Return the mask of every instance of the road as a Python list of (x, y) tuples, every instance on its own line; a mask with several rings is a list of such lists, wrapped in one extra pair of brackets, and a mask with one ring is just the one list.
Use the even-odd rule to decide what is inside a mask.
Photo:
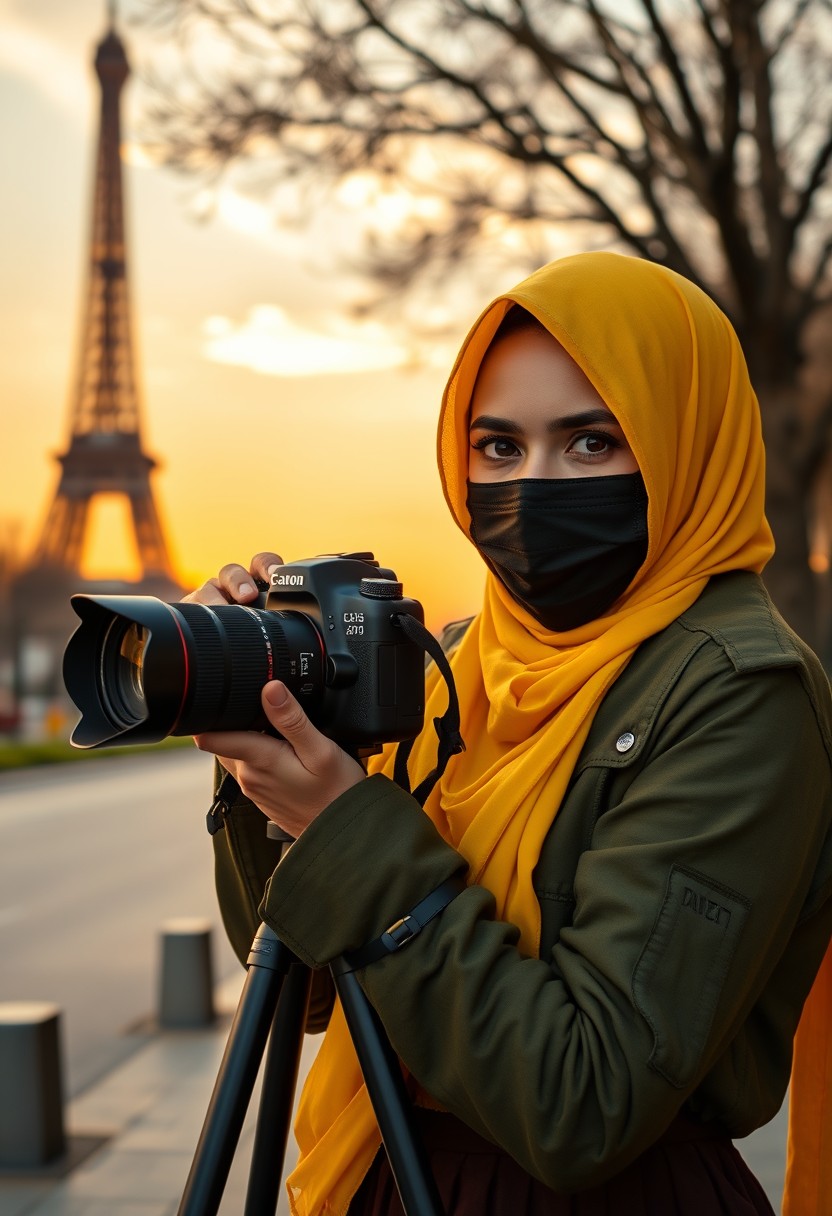
[(50, 1000), (62, 1008), (62, 1043), (67, 1094), (77, 1095), (143, 1042), (127, 1030), (156, 1013), (161, 924), (174, 916), (206, 916), (212, 921), (215, 979), (222, 980), (238, 966), (224, 938), (213, 889), (211, 843), (204, 824), (211, 791), (211, 759), (194, 748), (36, 768), (0, 775), (0, 1000)]

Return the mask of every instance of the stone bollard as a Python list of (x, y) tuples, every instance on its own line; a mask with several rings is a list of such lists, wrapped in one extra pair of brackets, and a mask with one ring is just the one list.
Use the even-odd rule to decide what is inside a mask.
[(66, 1143), (63, 1116), (63, 1092), (59, 1034), (60, 1008), (50, 1002), (9, 1002), (0, 1004), (0, 1167), (13, 1169), (43, 1166), (66, 1152)]
[(165, 922), (162, 927), (162, 951), (158, 1011), (159, 1026), (177, 1029), (205, 1027), (215, 1020), (213, 1000), (213, 979), (211, 949), (211, 923), (199, 918), (180, 918)]

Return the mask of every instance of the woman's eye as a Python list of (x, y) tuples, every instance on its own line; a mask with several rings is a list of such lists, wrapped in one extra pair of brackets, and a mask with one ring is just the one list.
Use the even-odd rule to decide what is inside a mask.
[(511, 459), (519, 455), (519, 450), (514, 442), (506, 438), (491, 436), (486, 436), (473, 443), (473, 448), (488, 460), (502, 460)]
[(591, 457), (607, 454), (610, 450), (619, 446), (616, 440), (610, 435), (604, 432), (592, 432), (575, 437), (570, 447), (576, 454)]

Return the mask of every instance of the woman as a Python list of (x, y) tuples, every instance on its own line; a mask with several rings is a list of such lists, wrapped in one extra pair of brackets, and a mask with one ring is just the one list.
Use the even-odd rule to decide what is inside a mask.
[[(449, 641), (467, 751), (454, 757), (423, 809), (392, 781), (394, 748), (370, 764), (371, 776), (310, 724), (281, 683), (266, 685), (263, 706), (283, 740), (252, 734), (210, 734), (197, 740), (233, 772), (245, 794), (218, 841), (220, 894), (231, 935), (245, 950), (270, 865), (258, 849), (263, 813), (298, 838), (266, 886), (261, 913), (295, 953), (315, 967), (369, 943), (450, 877), (464, 873), (468, 886), (406, 947), (358, 973), (411, 1077), (421, 1127), (447, 1209), (459, 1213), (761, 1213), (772, 1209), (731, 1143), (774, 1116), (787, 1088), (795, 1028), (830, 936), (831, 708), (827, 681), (815, 658), (775, 614), (758, 576), (774, 548), (764, 513), (764, 458), (758, 410), (735, 333), (711, 300), (678, 275), (637, 259), (599, 253), (564, 259), (544, 268), (486, 309), (465, 341), (445, 393), (439, 431), (439, 467), (450, 510), (490, 567), (481, 612)], [(296, 1128), (302, 1157), (288, 1184), (294, 1213), (400, 1212), (340, 1009), (336, 1006), (302, 1100)], [(278, 556), (265, 554), (245, 568), (231, 565), (195, 595), (204, 602), (249, 601)], [(435, 763), (435, 736), (425, 730), (408, 762), (414, 785)], [(426, 722), (443, 712), (445, 685), (428, 673)]]

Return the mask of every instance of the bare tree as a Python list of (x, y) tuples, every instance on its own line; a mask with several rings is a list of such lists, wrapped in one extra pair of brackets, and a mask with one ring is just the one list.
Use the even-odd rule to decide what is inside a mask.
[(413, 201), (393, 238), (369, 230), (362, 266), (386, 294), (429, 281), (441, 291), (487, 250), (527, 240), (538, 262), (564, 246), (620, 248), (664, 264), (698, 283), (728, 311), (742, 339), (763, 409), (769, 456), (768, 508), (779, 549), (766, 577), (785, 615), (807, 636), (817, 641), (816, 583), (807, 559), (817, 479), (829, 465), (832, 393), (800, 394), (807, 332), (832, 296), (832, 0), (146, 0), (154, 20), (177, 29), (182, 58), (175, 75), (156, 76), (146, 105), (151, 132), (165, 160), (186, 170), (209, 174), (242, 162), (308, 188), (364, 175), (396, 182)]

